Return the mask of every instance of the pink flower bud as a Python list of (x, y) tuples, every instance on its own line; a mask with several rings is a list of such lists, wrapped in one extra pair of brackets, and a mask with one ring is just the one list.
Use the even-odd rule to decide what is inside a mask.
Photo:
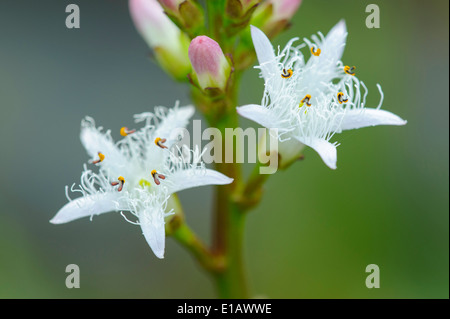
[(230, 74), (231, 68), (218, 43), (212, 39), (206, 36), (198, 36), (192, 40), (189, 49), (189, 58), (194, 69), (199, 84), (201, 88), (216, 88), (225, 89)]
[(300, 5), (302, 0), (268, 0), (261, 3), (254, 13), (252, 17), (251, 24), (259, 28), (270, 38), (275, 36), (284, 29), (297, 10)]
[(156, 59), (165, 70), (177, 79), (185, 79), (190, 70), (190, 65), (187, 52), (189, 41), (188, 37), (183, 33), (179, 29), (165, 14), (160, 4), (155, 0), (129, 0), (129, 7), (131, 16), (138, 31), (147, 43), (154, 51)]
[(276, 20), (282, 20), (286, 19), (287, 20), (291, 19), (297, 10), (300, 5), (302, 1), (303, 0), (269, 0), (268, 2), (272, 3), (273, 7), (273, 18)]
[(173, 39), (177, 38), (180, 32), (174, 24), (164, 13), (162, 8), (156, 0), (129, 0), (129, 7), (131, 16), (138, 30), (150, 47), (154, 47), (169, 44), (171, 43)]

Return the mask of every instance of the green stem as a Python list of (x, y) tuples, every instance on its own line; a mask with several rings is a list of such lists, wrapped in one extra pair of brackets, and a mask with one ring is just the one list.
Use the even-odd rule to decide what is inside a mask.
[(207, 7), (208, 17), (208, 25), (209, 31), (211, 36), (216, 39), (216, 41), (220, 43), (222, 38), (222, 31), (223, 33), (222, 27), (223, 13), (225, 9), (225, 0), (208, 0), (206, 3)]
[(234, 191), (238, 187), (240, 180), (240, 165), (235, 163), (217, 163), (216, 169), (226, 175), (235, 179), (233, 183), (229, 185), (217, 186), (216, 193), (215, 218), (213, 228), (214, 230), (213, 253), (223, 258), (225, 263), (224, 270), (217, 274), (216, 279), (219, 295), (222, 298), (248, 298), (246, 279), (243, 262), (243, 238), (245, 222), (245, 215), (240, 210), (236, 203), (232, 201)]
[(221, 261), (213, 255), (203, 243), (192, 231), (186, 223), (181, 223), (172, 233), (173, 238), (177, 240), (180, 244), (188, 249), (193, 255), (204, 269), (211, 273), (217, 273), (223, 267)]
[[(217, 212), (217, 216), (222, 216), (221, 223), (217, 225), (218, 228), (216, 233), (219, 237), (224, 236), (222, 240), (225, 245), (226, 266), (225, 270), (217, 275), (217, 285), (220, 298), (236, 298), (243, 299), (249, 297), (243, 258), (243, 240), (246, 212), (249, 208), (259, 203), (261, 196), (261, 189), (269, 174), (260, 174), (259, 169), (261, 165), (259, 161), (255, 166), (247, 184), (243, 187), (239, 185), (229, 192), (235, 192), (242, 189), (241, 195), (236, 197), (232, 193), (228, 193), (224, 196), (224, 190), (218, 190)], [(232, 199), (238, 199), (233, 202)], [(221, 166), (218, 166), (219, 171)]]
[[(227, 176), (233, 178), (234, 182), (228, 185), (221, 185), (216, 188), (216, 200), (213, 221), (213, 241), (211, 251), (216, 261), (223, 262), (217, 272), (213, 273), (218, 288), (219, 298), (248, 298), (249, 296), (244, 266), (243, 247), (245, 220), (245, 207), (240, 204), (235, 195), (242, 187), (241, 163), (215, 163), (215, 169)], [(238, 85), (241, 73), (237, 71), (233, 75), (224, 96), (217, 98), (207, 96), (197, 89), (193, 87), (192, 97), (199, 110), (204, 114), (211, 127), (216, 127), (221, 131), (222, 140), (214, 140), (217, 149), (221, 148), (224, 156), (226, 147), (225, 132), (227, 128), (235, 129), (238, 125), (238, 118), (236, 110), (237, 92)], [(200, 261), (202, 265), (211, 272), (206, 266), (205, 262)]]
[(243, 254), (243, 238), (245, 222), (245, 215), (240, 211), (236, 205), (230, 203), (228, 206), (229, 210), (226, 212), (225, 221), (221, 226), (227, 230), (223, 233), (225, 236), (224, 240), (225, 244), (225, 270), (217, 274), (216, 279), (220, 299), (221, 298), (237, 298), (241, 299), (249, 297), (246, 279), (246, 274), (244, 269)]
[(239, 202), (240, 206), (243, 211), (247, 211), (251, 208), (257, 205), (260, 201), (262, 196), (263, 188), (264, 183), (266, 182), (270, 175), (271, 174), (261, 174), (259, 169), (265, 165), (258, 161), (254, 166), (252, 171), (247, 181), (247, 182), (235, 196), (237, 202)]
[[(233, 200), (233, 195), (242, 183), (241, 164), (237, 163), (216, 163), (216, 170), (234, 179), (234, 182), (228, 185), (218, 186), (216, 189), (216, 200), (213, 231), (213, 253), (218, 256), (222, 256), (225, 263), (224, 269), (216, 275), (216, 280), (220, 298), (248, 298), (247, 286), (243, 258), (243, 241), (245, 221), (245, 216), (237, 204)], [(222, 152), (224, 156), (226, 147), (225, 132), (225, 128), (236, 128), (238, 125), (238, 118), (235, 109), (237, 96), (236, 95), (236, 89), (238, 81), (238, 77), (236, 74), (234, 84), (230, 89), (229, 93), (224, 101), (226, 105), (224, 108), (226, 112), (225, 116), (215, 123), (210, 123), (221, 131), (222, 140), (216, 142), (221, 142)]]

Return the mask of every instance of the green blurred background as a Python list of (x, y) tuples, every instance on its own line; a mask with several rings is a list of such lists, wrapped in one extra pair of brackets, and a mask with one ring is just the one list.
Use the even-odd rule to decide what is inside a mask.
[[(305, 153), (306, 160), (269, 178), (262, 204), (249, 214), (245, 237), (245, 257), (252, 294), (272, 298), (449, 298), (449, 292), (449, 82), (449, 1), (404, 1), (304, 0), (289, 31), (275, 39), (274, 44), (284, 45), (293, 36), (308, 37), (319, 30), (325, 33), (342, 18), (346, 19), (349, 35), (343, 61), (358, 67), (358, 76), (369, 88), (368, 106), (376, 106), (379, 98), (375, 83), (381, 83), (385, 94), (384, 108), (408, 120), (407, 126), (368, 128), (337, 135), (332, 140), (342, 143), (338, 150), (338, 168), (335, 172), (326, 167), (315, 152), (309, 149)], [(48, 222), (65, 202), (64, 186), (78, 181), (83, 164), (88, 158), (79, 140), (80, 121), (86, 114), (95, 117), (97, 124), (107, 128), (132, 127), (133, 114), (151, 110), (156, 105), (172, 106), (177, 98), (184, 104), (190, 103), (187, 86), (173, 83), (148, 57), (149, 50), (135, 30), (128, 12), (127, 1), (96, 0), (56, 1), (17, 0), (0, 2), (0, 207), (0, 298), (215, 298), (214, 286), (187, 252), (171, 239), (167, 239), (166, 258), (160, 261), (152, 254), (138, 227), (126, 223), (118, 213), (56, 226)], [(180, 193), (189, 225), (209, 243), (213, 188), (199, 188)], [(260, 102), (264, 85), (256, 70), (249, 70), (242, 83), (241, 104)], [(81, 8), (81, 29), (71, 30), (65, 28), (65, 6), (76, 2)], [(365, 285), (365, 267), (373, 262), (381, 268), (381, 289), (367, 289)], [(65, 288), (65, 266), (72, 263), (80, 265), (81, 289)], [(381, 11), (381, 29), (367, 29), (365, 8), (368, 3), (378, 4)], [(243, 128), (255, 124), (242, 120)]]

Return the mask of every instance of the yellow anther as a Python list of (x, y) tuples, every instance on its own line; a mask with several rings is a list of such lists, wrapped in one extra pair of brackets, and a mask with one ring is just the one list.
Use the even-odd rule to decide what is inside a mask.
[(166, 139), (164, 138), (157, 137), (155, 140), (155, 144), (161, 148), (166, 149), (168, 148), (164, 145), (162, 144), (166, 142)]
[(94, 164), (97, 164), (101, 162), (105, 159), (105, 155), (100, 152), (98, 152), (99, 159), (91, 162)]
[(287, 69), (283, 69), (283, 71), (281, 75), (282, 78), (290, 78), (293, 74), (293, 70), (291, 69), (285, 70)]
[(349, 102), (347, 101), (349, 100), (344, 98), (344, 93), (340, 92), (337, 95), (338, 102), (341, 104), (344, 103)]
[(151, 173), (152, 176), (156, 185), (160, 185), (160, 180), (158, 179), (163, 179), (164, 181), (165, 177), (163, 174), (156, 173), (158, 172), (156, 170), (152, 170)]
[(319, 48), (316, 49), (315, 46), (312, 46), (310, 50), (311, 50), (311, 53), (315, 56), (320, 56), (321, 52), (321, 49)]
[(119, 182), (111, 182), (112, 187), (113, 186), (115, 186), (119, 185), (118, 189), (117, 189), (119, 192), (122, 191), (125, 181), (124, 177), (120, 176), (118, 179)]
[(120, 130), (120, 135), (125, 136), (126, 136), (135, 132), (137, 131), (135, 129), (131, 130), (130, 130), (126, 127), (122, 127)]
[(347, 74), (354, 76), (355, 75), (355, 71), (356, 67), (355, 66), (349, 67), (351, 66), (345, 66), (344, 68), (344, 72)]
[(310, 100), (311, 102), (311, 95), (307, 94), (301, 101), (299, 105), (299, 107), (302, 107), (305, 103), (306, 105), (306, 106), (310, 107), (311, 105)]

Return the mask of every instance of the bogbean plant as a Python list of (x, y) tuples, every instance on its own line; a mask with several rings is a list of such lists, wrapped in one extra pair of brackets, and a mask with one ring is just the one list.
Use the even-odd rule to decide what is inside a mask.
[[(374, 108), (365, 108), (367, 88), (356, 76), (356, 68), (341, 61), (347, 37), (346, 22), (341, 21), (325, 36), (320, 32), (300, 42), (297, 37), (289, 41), (284, 49), (275, 50), (269, 40), (287, 28), (302, 0), (154, 0), (129, 0), (130, 13), (137, 29), (152, 50), (155, 62), (176, 81), (185, 82), (190, 88), (193, 106), (155, 107), (154, 111), (135, 115), (135, 121), (144, 125), (139, 129), (120, 128), (122, 140), (114, 142), (110, 132), (96, 126), (92, 118), (86, 116), (81, 125), (81, 140), (90, 158), (84, 169), (79, 186), (74, 185), (69, 189), (82, 195), (71, 200), (68, 186), (65, 191), (69, 201), (50, 222), (57, 224), (65, 223), (79, 218), (110, 212), (120, 212), (127, 221), (140, 226), (144, 236), (157, 258), (164, 258), (166, 236), (171, 236), (187, 249), (216, 282), (219, 296), (225, 298), (249, 298), (243, 260), (243, 239), (246, 213), (261, 201), (263, 185), (270, 174), (261, 174), (262, 163), (258, 162), (248, 178), (243, 178), (240, 163), (215, 162), (214, 169), (207, 169), (202, 159), (204, 151), (177, 143), (195, 110), (199, 111), (210, 125), (220, 132), (216, 147), (224, 150), (233, 149), (233, 141), (225, 139), (225, 130), (238, 128), (238, 114), (253, 121), (268, 129), (259, 143), (271, 145), (266, 152), (276, 156), (274, 171), (292, 167), (306, 146), (314, 149), (330, 169), (336, 169), (338, 143), (330, 141), (335, 134), (345, 130), (377, 125), (403, 125), (407, 122), (394, 114), (381, 109), (383, 97), (381, 86), (377, 85), (381, 96), (380, 104)], [(185, 189), (205, 185), (217, 185), (213, 213), (212, 245), (206, 245), (187, 225), (181, 204), (178, 200), (176, 193)], [(265, 86), (261, 103), (239, 106), (237, 99), (242, 73), (254, 64), (256, 58)], [(268, 143), (268, 138), (275, 138), (276, 144)]]

